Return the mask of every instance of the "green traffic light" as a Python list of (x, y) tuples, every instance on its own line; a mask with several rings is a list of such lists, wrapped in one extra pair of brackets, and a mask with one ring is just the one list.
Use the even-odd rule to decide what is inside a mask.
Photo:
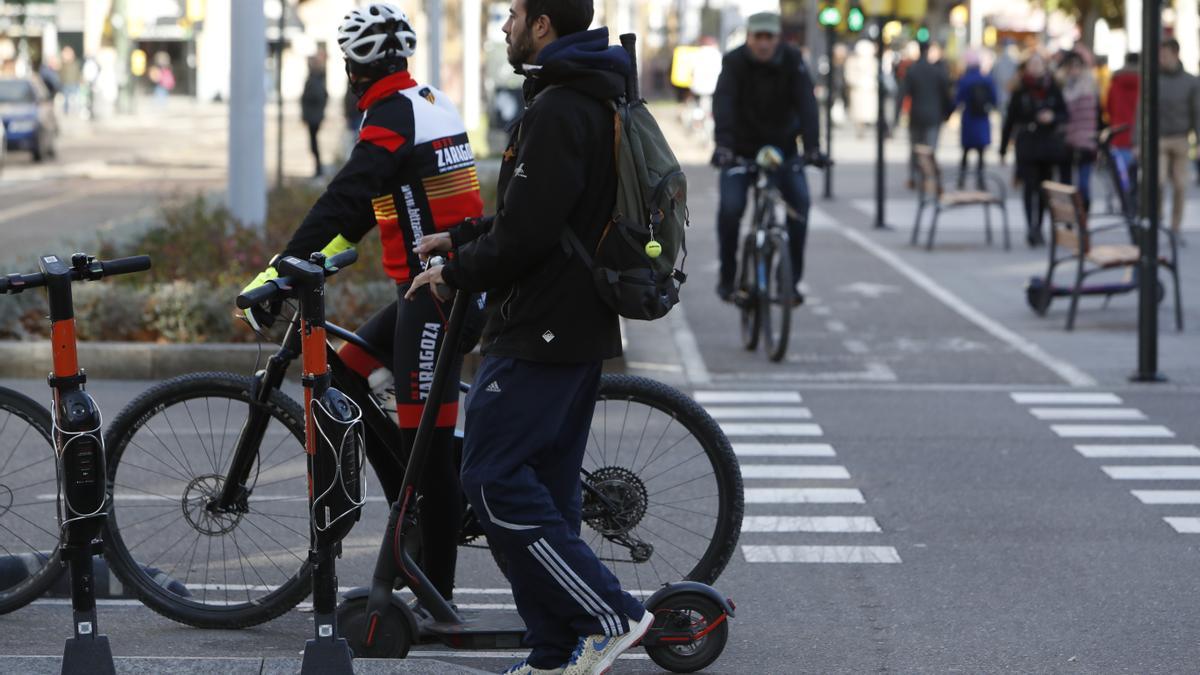
[(916, 34), (916, 38), (918, 42), (923, 43), (928, 42), (930, 38), (930, 32), (926, 27), (922, 26), (917, 30)]
[(861, 9), (857, 7), (851, 7), (848, 13), (847, 20), (847, 30), (854, 32), (858, 32), (863, 29), (865, 22), (865, 18)]
[(832, 27), (838, 25), (841, 21), (841, 17), (839, 9), (835, 6), (826, 6), (819, 12), (818, 19), (820, 25), (827, 27)]

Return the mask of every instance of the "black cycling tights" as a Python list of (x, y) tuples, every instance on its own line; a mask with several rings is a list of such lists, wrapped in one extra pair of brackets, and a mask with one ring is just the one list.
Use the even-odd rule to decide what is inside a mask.
[[(411, 301), (403, 299), (408, 284), (398, 286), (399, 299), (374, 315), (355, 332), (379, 351), (393, 354), (392, 371), (395, 377), (397, 414), (405, 447), (412, 449), (422, 409), (431, 384), (437, 354), (441, 347), (451, 304), (437, 301), (424, 289)], [(457, 420), (461, 358), (457, 353), (449, 386), (442, 399), (430, 454), (418, 486), (420, 492), (419, 513), (422, 553), (419, 563), (430, 580), (447, 601), (452, 598), (459, 537), (464, 505), (453, 449), (454, 431)], [(396, 500), (405, 468), (380, 441), (368, 433), (367, 454), (390, 504)], [(348, 343), (338, 353), (347, 366), (365, 378), (381, 364), (360, 348)]]

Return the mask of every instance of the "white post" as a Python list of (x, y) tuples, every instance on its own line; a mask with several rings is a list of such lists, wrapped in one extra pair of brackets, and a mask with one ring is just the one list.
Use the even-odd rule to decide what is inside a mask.
[(463, 98), (462, 107), (466, 129), (471, 130), (479, 127), (482, 112), (481, 93), (481, 71), (482, 11), (482, 0), (463, 0), (462, 5), (463, 19), (462, 34), (463, 56)]
[(441, 77), (443, 30), (442, 32), (443, 11), (442, 0), (427, 0), (426, 10), (428, 27), (428, 46), (426, 50), (428, 61), (427, 82), (430, 86), (441, 89)]
[[(1128, 53), (1140, 53), (1142, 49), (1142, 0), (1125, 0), (1125, 28), (1128, 44)], [(1142, 58), (1158, 58), (1158, 54), (1153, 55), (1142, 55)]]
[(263, 0), (229, 0), (232, 7), (231, 67), (230, 73), (228, 201), (232, 215), (246, 224), (260, 226), (265, 222), (266, 211), (265, 130), (265, 67), (266, 57), (265, 18)]
[(983, 44), (983, 16), (985, 8), (985, 2), (982, 0), (969, 0), (968, 9), (968, 38), (969, 46), (973, 48), (980, 48)]
[(1200, 9), (1196, 0), (1175, 0), (1176, 21), (1174, 34), (1180, 45), (1180, 59), (1186, 71), (1196, 74), (1200, 65)]

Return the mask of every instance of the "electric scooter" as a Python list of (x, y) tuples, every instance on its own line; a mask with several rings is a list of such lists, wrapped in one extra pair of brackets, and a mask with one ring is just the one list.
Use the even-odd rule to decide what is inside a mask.
[(59, 484), (59, 517), (61, 532), (61, 557), (69, 568), (74, 633), (65, 643), (61, 672), (65, 675), (108, 675), (116, 672), (108, 637), (98, 633), (93, 555), (101, 553), (100, 535), (108, 512), (108, 502), (101, 411), (85, 388), (86, 376), (78, 363), (75, 323), (71, 283), (80, 280), (95, 281), (104, 277), (148, 270), (152, 264), (146, 255), (101, 262), (83, 253), (75, 253), (69, 263), (52, 254), (39, 258), (40, 273), (10, 275), (0, 278), (0, 295), (45, 286), (48, 293), (53, 366), (48, 383), (53, 392), (52, 420)]
[[(361, 411), (353, 401), (333, 386), (327, 359), (324, 296), (325, 277), (357, 260), (357, 252), (350, 250), (327, 259), (317, 252), (306, 261), (290, 256), (274, 261), (279, 277), (237, 297), (237, 307), (244, 309), (287, 296), (298, 299), (303, 370), (301, 381), (305, 391), (305, 440), (309, 485), (310, 525), (310, 559), (312, 567), (315, 638), (306, 642), (301, 669), (302, 675), (353, 675), (352, 655), (346, 640), (338, 636), (337, 583), (334, 560), (341, 555), (341, 542), (359, 518), (365, 500), (360, 476), (364, 457), (364, 443)], [(257, 433), (265, 431), (265, 420)]]
[[(442, 349), (438, 356), (433, 377), (399, 493), (391, 511), (370, 586), (349, 590), (337, 610), (338, 621), (357, 658), (404, 658), (415, 642), (436, 642), (455, 649), (518, 649), (527, 628), (515, 613), (488, 612), (480, 615), (456, 609), (441, 596), (409, 553), (408, 540), (417, 524), (417, 486), (430, 451), (439, 405), (447, 386), (458, 386), (458, 382), (449, 382), (454, 349)], [(719, 658), (728, 639), (728, 619), (734, 617), (735, 604), (710, 586), (685, 580), (666, 585), (644, 601), (645, 610), (655, 613), (654, 623), (641, 642), (651, 659), (667, 670), (683, 673), (698, 671)], [(459, 292), (455, 296), (443, 345), (459, 344), (470, 295)], [(428, 615), (420, 620), (401, 596), (392, 589), (408, 586)], [(435, 257), (430, 264), (439, 264)]]

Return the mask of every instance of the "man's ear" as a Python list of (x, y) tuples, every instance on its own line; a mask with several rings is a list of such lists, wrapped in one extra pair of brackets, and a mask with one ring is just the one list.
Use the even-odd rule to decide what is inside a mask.
[(548, 15), (543, 14), (536, 18), (532, 27), (534, 38), (540, 41), (543, 40), (547, 42), (554, 40), (552, 23)]

